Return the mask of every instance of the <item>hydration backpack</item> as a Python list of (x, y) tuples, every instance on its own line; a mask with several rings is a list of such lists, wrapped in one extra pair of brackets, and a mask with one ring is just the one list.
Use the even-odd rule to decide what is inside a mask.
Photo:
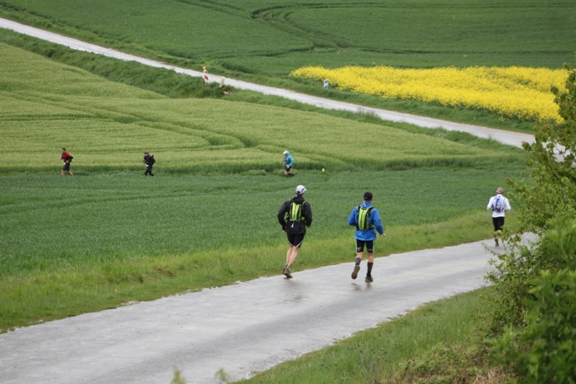
[(366, 208), (359, 204), (358, 208), (357, 225), (357, 229), (364, 230), (373, 229), (375, 225), (370, 223), (370, 218), (373, 207)]
[(298, 204), (294, 202), (291, 202), (290, 209), (288, 213), (289, 217), (288, 217), (290, 221), (304, 221), (305, 219), (302, 214), (302, 207), (304, 203), (304, 201), (300, 204)]
[(495, 200), (495, 201), (493, 205), (493, 211), (498, 212), (503, 212), (505, 208), (504, 205), (504, 198), (500, 195), (498, 195)]

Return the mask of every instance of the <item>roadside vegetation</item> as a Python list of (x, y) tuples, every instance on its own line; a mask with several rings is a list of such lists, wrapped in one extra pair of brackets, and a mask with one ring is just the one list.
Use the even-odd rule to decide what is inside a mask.
[(257, 374), (252, 379), (240, 381), (239, 383), (289, 383), (293, 382), (305, 384), (360, 383), (503, 383), (505, 379), (513, 379), (501, 367), (495, 367), (485, 356), (486, 346), (483, 337), (491, 307), (484, 297), (490, 290), (485, 288), (426, 305), (404, 316), (381, 324), (375, 328), (357, 333), (354, 337), (340, 341), (335, 345), (322, 350), (308, 354), (296, 360), (285, 362), (270, 370)]

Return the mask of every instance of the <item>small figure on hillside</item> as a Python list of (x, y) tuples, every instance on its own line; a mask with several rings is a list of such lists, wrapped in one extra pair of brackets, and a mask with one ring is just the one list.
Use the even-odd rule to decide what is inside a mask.
[(283, 153), (284, 156), (283, 163), (284, 172), (285, 176), (294, 176), (294, 174), (290, 172), (293, 166), (293, 158), (289, 151), (285, 150)]
[(287, 234), (287, 238), (289, 243), (289, 248), (286, 255), (286, 264), (283, 270), (283, 274), (288, 278), (292, 278), (290, 269), (297, 257), (306, 233), (306, 227), (310, 227), (312, 220), (312, 213), (310, 204), (304, 200), (303, 196), (307, 189), (302, 185), (296, 186), (296, 196), (289, 200), (285, 201), (279, 209), (277, 217), (283, 231)]
[(362, 203), (353, 209), (348, 219), (348, 224), (356, 227), (355, 235), (356, 245), (356, 250), (355, 265), (351, 277), (356, 280), (360, 268), (360, 264), (364, 255), (364, 248), (365, 246), (368, 254), (367, 271), (365, 282), (369, 283), (373, 282), (372, 273), (374, 261), (374, 241), (377, 239), (376, 232), (381, 236), (386, 236), (380, 217), (378, 210), (372, 206), (373, 196), (372, 192), (365, 192)]
[(70, 169), (71, 162), (73, 158), (73, 156), (68, 153), (66, 149), (67, 148), (62, 147), (62, 150), (61, 159), (64, 163), (64, 165), (61, 171), (62, 176), (66, 173), (71, 176), (73, 176), (73, 174)]
[(145, 151), (144, 154), (143, 162), (146, 166), (145, 176), (149, 175), (154, 176), (153, 171), (152, 173), (153, 166), (155, 162), (154, 155), (149, 154), (149, 151)]
[(512, 210), (508, 199), (503, 196), (504, 191), (502, 187), (498, 187), (496, 191), (497, 193), (496, 195), (491, 197), (489, 201), (487, 206), (487, 210), (492, 210), (492, 219), (494, 230), (493, 234), (496, 246), (499, 246), (499, 242), (498, 237), (501, 235), (505, 220), (505, 212)]

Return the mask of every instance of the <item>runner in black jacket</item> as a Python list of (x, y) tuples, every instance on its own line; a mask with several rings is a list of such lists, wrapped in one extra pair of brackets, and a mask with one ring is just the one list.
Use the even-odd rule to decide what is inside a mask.
[(154, 176), (152, 169), (155, 162), (154, 156), (149, 153), (149, 151), (145, 151), (144, 154), (143, 162), (146, 166), (145, 176), (149, 175)]
[(298, 185), (296, 189), (296, 196), (289, 200), (283, 203), (278, 212), (278, 220), (283, 230), (287, 235), (289, 246), (286, 256), (286, 264), (282, 273), (288, 278), (292, 278), (290, 268), (295, 261), (306, 233), (306, 227), (310, 226), (312, 222), (312, 211), (309, 203), (304, 200), (303, 196), (307, 189), (302, 185)]

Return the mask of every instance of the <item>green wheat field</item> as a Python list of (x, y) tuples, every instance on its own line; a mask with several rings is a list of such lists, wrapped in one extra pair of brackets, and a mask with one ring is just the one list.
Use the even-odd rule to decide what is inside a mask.
[[(485, 238), (489, 233), (483, 207), (486, 199), (505, 178), (519, 173), (523, 166), (522, 151), (492, 142), (477, 146), (477, 139), (457, 141), (318, 113), (214, 99), (171, 99), (159, 94), (113, 82), (2, 43), (0, 50), (3, 60), (0, 128), (3, 138), (0, 144), (2, 156), (0, 187), (1, 232), (0, 313), (2, 328), (118, 305), (129, 299), (150, 299), (162, 295), (278, 273), (282, 265), (285, 239), (274, 216), (281, 203), (292, 196), (296, 183), (306, 184), (315, 219), (299, 264), (304, 268), (346, 261), (353, 256), (352, 231), (346, 224), (347, 215), (366, 190), (373, 190), (391, 236), (379, 254)], [(296, 158), (297, 177), (286, 179), (280, 170), (283, 149), (290, 149)], [(73, 154), (72, 177), (60, 177), (60, 149), (64, 145)], [(143, 177), (142, 151), (149, 150), (156, 155), (156, 178)], [(412, 237), (393, 239), (395, 230), (412, 232)], [(464, 221), (469, 230), (451, 232)], [(435, 237), (442, 230), (450, 234)]]
[[(206, 87), (197, 79), (70, 50), (0, 30), (0, 331), (144, 300), (267, 276), (281, 275), (287, 243), (275, 216), (282, 202), (293, 196), (296, 184), (305, 184), (315, 218), (293, 271), (354, 260), (353, 230), (345, 219), (367, 189), (373, 192), (388, 235), (375, 246), (377, 256), (486, 239), (492, 235), (490, 216), (484, 207), (497, 186), (505, 186), (507, 178), (520, 178), (526, 159), (522, 150), (463, 134), (383, 122), (373, 117), (323, 110), (235, 89), (225, 97), (216, 86)], [(347, 2), (322, 0), (313, 4), (297, 2), (171, 0), (128, 2), (73, 0), (1, 0), (0, 16), (140, 55), (195, 69), (208, 65), (209, 72), (354, 102), (449, 119), (531, 132), (532, 121), (504, 121), (489, 113), (399, 100), (384, 100), (323, 88), (317, 83), (288, 76), (300, 66), (386, 65), (421, 68), (442, 66), (513, 65), (559, 68), (574, 59), (576, 6), (572, 1), (496, 0)], [(366, 332), (370, 345), (355, 337), (306, 361), (289, 363), (260, 376), (263, 382), (334, 382), (325, 369), (353, 383), (380, 380), (389, 368), (379, 366), (382, 339)], [(438, 324), (474, 324), (474, 314), (486, 307), (476, 293), (422, 312), (443, 315), (422, 326), (418, 316), (384, 326), (383, 332), (402, 360), (414, 355), (405, 340), (425, 339), (421, 348), (462, 335), (457, 325), (434, 328)], [(281, 170), (282, 152), (287, 149), (295, 156), (296, 177), (284, 178)], [(66, 147), (73, 156), (73, 177), (61, 176), (60, 147)], [(143, 150), (149, 150), (156, 156), (155, 177), (144, 177)], [(352, 361), (364, 367), (360, 373), (340, 361)], [(514, 210), (506, 225), (515, 228)], [(363, 361), (364, 352), (377, 359)]]

